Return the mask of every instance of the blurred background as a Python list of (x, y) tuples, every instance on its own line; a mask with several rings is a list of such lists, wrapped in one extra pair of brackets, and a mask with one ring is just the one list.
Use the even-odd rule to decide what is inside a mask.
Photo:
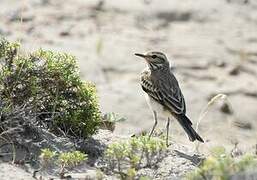
[[(199, 132), (206, 141), (205, 147), (220, 145), (231, 148), (238, 142), (240, 148), (247, 151), (253, 148), (257, 142), (256, 122), (257, 116), (257, 2), (253, 0), (197, 0), (79, 0), (0, 0), (0, 35), (11, 41), (20, 41), (25, 52), (40, 48), (70, 53), (77, 57), (82, 79), (94, 82), (97, 87), (102, 113), (114, 112), (125, 118), (126, 121), (118, 123), (114, 133), (125, 135), (131, 135), (145, 130), (149, 131), (154, 123), (152, 113), (147, 106), (139, 82), (140, 73), (145, 66), (145, 62), (134, 56), (134, 52), (141, 53), (154, 50), (164, 52), (169, 58), (171, 65), (175, 67), (175, 72), (186, 100), (188, 116), (193, 120), (194, 128), (201, 114), (207, 109), (206, 113), (199, 126)], [(177, 122), (173, 120), (171, 126), (172, 140), (182, 144), (189, 144), (188, 139)], [(226, 94), (228, 98), (218, 99), (207, 106), (212, 97), (220, 93)], [(160, 117), (159, 129), (165, 129), (166, 120)]]

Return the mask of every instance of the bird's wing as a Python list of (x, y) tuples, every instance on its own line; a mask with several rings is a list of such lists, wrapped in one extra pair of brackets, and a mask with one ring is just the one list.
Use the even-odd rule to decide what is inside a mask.
[(168, 109), (173, 113), (178, 114), (185, 114), (186, 112), (186, 107), (183, 95), (176, 80), (174, 76), (170, 76), (170, 78), (168, 78), (164, 81), (160, 80), (154, 83), (148, 79), (146, 78), (142, 78), (141, 81), (141, 85), (143, 90), (151, 97)]

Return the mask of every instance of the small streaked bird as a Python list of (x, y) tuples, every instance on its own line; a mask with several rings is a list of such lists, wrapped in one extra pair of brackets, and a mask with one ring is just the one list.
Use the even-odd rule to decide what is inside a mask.
[(163, 113), (167, 118), (167, 122), (166, 129), (167, 127), (166, 142), (168, 146), (169, 127), (170, 121), (170, 117), (174, 117), (184, 129), (188, 136), (190, 141), (194, 141), (197, 140), (201, 142), (205, 142), (203, 140), (192, 127), (192, 123), (186, 115), (186, 107), (184, 98), (179, 86), (178, 82), (173, 74), (166, 56), (160, 52), (148, 52), (150, 53), (142, 54), (137, 53), (134, 55), (141, 57), (145, 59), (147, 64), (147, 68), (142, 71), (141, 78), (141, 85), (144, 92), (148, 104), (153, 112), (155, 122), (153, 127), (150, 133), (149, 137), (151, 137), (158, 122), (157, 117), (158, 113)]

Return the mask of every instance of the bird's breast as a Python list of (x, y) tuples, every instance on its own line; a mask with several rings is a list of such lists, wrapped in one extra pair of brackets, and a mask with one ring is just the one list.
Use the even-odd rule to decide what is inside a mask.
[(145, 94), (145, 98), (147, 103), (149, 107), (152, 111), (156, 111), (158, 115), (159, 113), (159, 115), (161, 114), (165, 116), (170, 117), (171, 113), (163, 106), (151, 97), (146, 93)]

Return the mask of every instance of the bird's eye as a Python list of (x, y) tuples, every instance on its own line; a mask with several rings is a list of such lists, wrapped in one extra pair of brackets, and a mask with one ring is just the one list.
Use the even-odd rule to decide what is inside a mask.
[(152, 57), (154, 60), (157, 56), (156, 55), (152, 55)]

